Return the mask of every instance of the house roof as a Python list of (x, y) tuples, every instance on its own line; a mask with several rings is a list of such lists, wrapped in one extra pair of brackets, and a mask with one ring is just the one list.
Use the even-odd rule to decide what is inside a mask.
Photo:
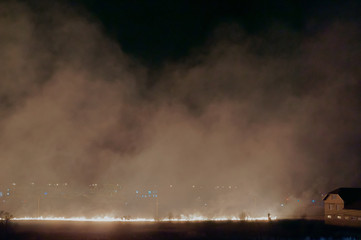
[(361, 210), (361, 188), (338, 188), (328, 193), (324, 199), (325, 201), (329, 195), (332, 194), (337, 194), (341, 197), (344, 202), (344, 209), (352, 209)]

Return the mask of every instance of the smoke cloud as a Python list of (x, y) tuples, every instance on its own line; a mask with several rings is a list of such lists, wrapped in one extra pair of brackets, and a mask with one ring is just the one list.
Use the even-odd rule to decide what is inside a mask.
[(1, 182), (5, 184), (14, 182), (43, 184), (59, 182), (80, 186), (87, 186), (93, 183), (119, 183), (127, 191), (154, 186), (159, 190), (160, 211), (181, 214), (200, 212), (210, 215), (237, 214), (241, 211), (263, 215), (288, 196), (300, 197), (342, 186), (357, 186), (360, 167), (360, 69), (361, 55), (359, 26), (344, 22), (332, 22), (315, 34), (301, 34), (279, 25), (257, 35), (249, 35), (236, 25), (220, 25), (205, 45), (179, 61), (167, 62), (159, 70), (150, 69), (122, 51), (121, 46), (103, 34), (101, 26), (96, 20), (74, 11), (63, 5), (35, 7), (15, 2), (8, 2), (0, 4), (0, 154)]

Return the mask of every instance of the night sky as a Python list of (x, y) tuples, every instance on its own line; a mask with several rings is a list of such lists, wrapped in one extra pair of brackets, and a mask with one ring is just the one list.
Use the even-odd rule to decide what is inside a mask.
[(288, 1), (284, 0), (268, 1), (184, 1), (145, 1), (141, 0), (135, 1), (104, 1), (90, 0), (86, 1), (76, 0), (69, 2), (77, 9), (85, 8), (94, 20), (100, 22), (105, 33), (112, 38), (117, 40), (122, 47), (124, 51), (140, 59), (150, 65), (158, 65), (167, 60), (177, 60), (189, 54), (195, 48), (201, 47), (208, 41), (216, 27), (223, 24), (237, 24), (249, 34), (258, 34), (268, 30), (275, 24), (299, 33), (303, 35), (311, 35), (323, 29), (333, 21), (348, 21), (360, 23), (360, 13), (361, 3), (357, 1), (329, 1), (325, 0), (315, 1)]

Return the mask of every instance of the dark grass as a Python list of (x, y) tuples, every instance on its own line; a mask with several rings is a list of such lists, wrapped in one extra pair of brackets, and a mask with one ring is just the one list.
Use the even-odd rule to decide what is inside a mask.
[(196, 222), (174, 223), (165, 222), (161, 223), (119, 223), (69, 222), (17, 222), (9, 225), (6, 232), (3, 225), (1, 228), (1, 239), (9, 239), (20, 240), (24, 239), (31, 240), (107, 240), (119, 239), (126, 240), (130, 239), (135, 240), (151, 240), (156, 239), (163, 240), (194, 239), (296, 239), (361, 239), (361, 229), (325, 225), (323, 221), (307, 220), (281, 220), (269, 222)]

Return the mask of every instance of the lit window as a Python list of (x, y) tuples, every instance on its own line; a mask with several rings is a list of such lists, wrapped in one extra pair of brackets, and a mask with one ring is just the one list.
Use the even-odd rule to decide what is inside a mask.
[(331, 219), (333, 217), (331, 215), (327, 215), (327, 218)]
[(345, 216), (345, 219), (348, 220), (349, 220), (349, 216)]
[(343, 218), (339, 215), (338, 214), (337, 219), (341, 219)]

